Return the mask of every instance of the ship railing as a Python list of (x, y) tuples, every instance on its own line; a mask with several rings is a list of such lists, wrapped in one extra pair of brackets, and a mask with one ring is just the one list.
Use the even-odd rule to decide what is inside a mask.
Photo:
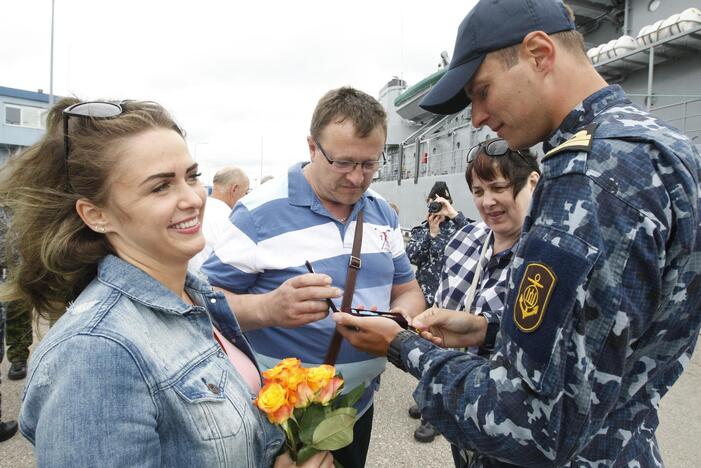
[[(701, 144), (701, 96), (699, 98), (652, 108), (650, 111), (653, 115), (662, 119), (680, 130), (697, 144)], [(670, 95), (653, 95), (656, 97), (674, 97)]]

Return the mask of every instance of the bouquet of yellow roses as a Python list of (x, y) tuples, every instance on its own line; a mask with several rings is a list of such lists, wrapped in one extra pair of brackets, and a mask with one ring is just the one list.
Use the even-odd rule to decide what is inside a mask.
[(357, 411), (353, 406), (361, 397), (365, 387), (361, 384), (346, 395), (340, 395), (344, 382), (333, 366), (326, 365), (310, 368), (303, 368), (298, 358), (287, 358), (263, 373), (264, 383), (255, 401), (256, 406), (265, 413), (271, 423), (280, 425), (286, 436), (286, 445), (292, 460), (302, 463), (318, 452), (339, 449), (350, 444), (353, 439), (353, 427)]

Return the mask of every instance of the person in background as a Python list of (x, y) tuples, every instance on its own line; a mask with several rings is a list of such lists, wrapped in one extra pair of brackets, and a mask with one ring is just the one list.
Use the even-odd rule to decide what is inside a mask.
[(33, 340), (33, 333), (31, 316), (31, 312), (23, 302), (19, 301), (11, 301), (5, 304), (6, 310), (6, 318), (5, 329), (7, 349), (7, 357), (10, 364), (8, 375), (8, 380), (23, 380), (26, 376), (27, 366), (27, 362)]
[[(12, 274), (2, 291), (2, 298), (24, 299), (39, 313), (58, 319), (32, 354), (20, 418), (20, 431), (34, 446), (37, 466), (77, 467), (88, 466), (129, 466), (292, 467), (288, 454), (279, 455), (284, 445), (284, 433), (253, 405), (253, 397), (262, 384), (254, 356), (223, 296), (187, 269), (188, 261), (205, 246), (201, 228), (206, 196), (199, 178), (198, 166), (189, 153), (181, 130), (163, 108), (154, 102), (83, 102), (64, 98), (48, 111), (46, 132), (41, 140), (8, 161), (0, 171), (0, 197), (14, 215), (8, 236), (22, 261), (10, 265)], [(327, 451), (312, 458), (305, 466), (330, 468), (334, 462)]]
[[(329, 91), (319, 101), (314, 111), (307, 143), (311, 162), (298, 163), (291, 167), (285, 177), (277, 177), (256, 189), (236, 206), (230, 219), (235, 228), (230, 229), (202, 268), (212, 284), (224, 290), (262, 365), (269, 368), (288, 355), (300, 358), (306, 367), (324, 362), (335, 328), (326, 299), (334, 299), (341, 295), (349, 265), (359, 266), (351, 306), (366, 306), (414, 315), (425, 309), (425, 303), (405, 251), (397, 216), (385, 200), (368, 188), (382, 161), (387, 130), (385, 111), (376, 99), (356, 89), (344, 87)], [(346, 390), (365, 383), (365, 392), (356, 406), (358, 412), (352, 444), (332, 454), (346, 468), (362, 468), (365, 464), (373, 422), (373, 398), (386, 364), (385, 358), (375, 358), (342, 342), (336, 367), (344, 376)], [(362, 243), (358, 261), (350, 261), (356, 224), (361, 210), (364, 214)], [(304, 261), (310, 261), (317, 274), (308, 273)]]
[(213, 179), (212, 193), (208, 198), (202, 227), (202, 231), (206, 243), (204, 249), (192, 258), (189, 263), (190, 268), (198, 270), (204, 262), (211, 254), (215, 246), (223, 236), (225, 231), (230, 228), (229, 216), (233, 207), (249, 190), (249, 178), (242, 169), (234, 166), (227, 166), (217, 171)]
[(399, 215), (399, 207), (396, 203), (392, 202), (389, 202), (390, 207), (394, 210), (397, 215)]
[[(0, 285), (6, 280), (7, 274), (7, 264), (5, 260), (7, 253), (5, 242), (9, 219), (4, 208), (0, 207)], [(0, 390), (0, 443), (11, 438), (16, 434), (18, 427), (17, 422), (13, 420), (2, 421), (2, 394)], [(4, 303), (0, 302), (0, 364), (2, 361), (5, 353), (4, 340), (5, 332), (4, 334), (6, 307)], [(0, 386), (2, 379), (0, 375)]]
[(411, 230), (411, 236), (406, 246), (406, 251), (411, 263), (417, 267), (416, 276), (425, 298), (426, 303), (430, 307), (434, 302), (440, 274), (443, 269), (445, 247), (452, 236), (460, 229), (472, 221), (452, 206), (453, 201), (446, 183), (438, 180), (433, 186), (427, 198), (427, 219)]
[[(7, 346), (7, 357), (10, 364), (8, 375), (8, 380), (20, 380), (26, 377), (27, 362), (29, 354), (29, 349), (33, 340), (33, 333), (31, 317), (31, 312), (23, 301), (10, 301), (3, 304), (5, 312), (5, 338)], [(4, 235), (10, 222), (10, 215), (3, 210), (2, 219), (2, 227), (3, 233), (0, 244), (0, 248), (5, 249), (4, 240)], [(11, 252), (4, 252), (0, 254), (13, 256), (17, 253)], [(3, 266), (7, 262), (3, 262)]]
[[(658, 406), (691, 359), (701, 328), (701, 156), (689, 138), (665, 122), (634, 105), (618, 85), (609, 86), (590, 63), (571, 11), (558, 0), (480, 0), (460, 25), (451, 66), (420, 104), (430, 112), (451, 115), (470, 105), (473, 126), (487, 125), (516, 150), (543, 143), (542, 174), (512, 262), (506, 303), (493, 354), (488, 358), (441, 348), (389, 320), (334, 314), (342, 334), (359, 348), (380, 355), (388, 353), (390, 361), (420, 379), (414, 395), (423, 415), (451, 442), (477, 454), (472, 466), (664, 466), (655, 434), (658, 423)], [(483, 345), (489, 327), (483, 317), (463, 313), (458, 321), (451, 315), (429, 313), (415, 317), (412, 324), (447, 347)]]
[[(406, 251), (411, 263), (417, 267), (416, 276), (424, 295), (427, 306), (433, 305), (437, 288), (444, 263), (444, 250), (449, 241), (456, 232), (470, 222), (462, 213), (454, 209), (452, 205), (453, 201), (446, 183), (442, 181), (436, 181), (431, 189), (427, 198), (427, 219), (411, 230), (410, 238), (406, 245)], [(414, 433), (414, 438), (420, 442), (427, 443), (433, 441), (437, 433), (434, 427), (429, 423), (422, 419), (421, 423)], [(409, 409), (409, 416), (416, 419), (420, 418), (419, 406), (413, 405)]]

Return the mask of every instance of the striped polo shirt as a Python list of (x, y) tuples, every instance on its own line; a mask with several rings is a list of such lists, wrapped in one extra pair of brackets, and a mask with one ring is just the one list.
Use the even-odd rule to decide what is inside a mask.
[[(306, 273), (305, 260), (311, 261), (315, 272), (330, 275), (334, 286), (343, 289), (352, 248), (357, 214), (360, 209), (365, 209), (361, 254), (362, 266), (358, 273), (352, 305), (376, 306), (381, 310), (389, 310), (391, 289), (394, 284), (402, 284), (414, 279), (414, 274), (405, 252), (397, 215), (384, 199), (374, 191), (368, 190), (354, 206), (347, 224), (339, 223), (321, 203), (302, 173), (303, 163), (297, 163), (289, 169), (286, 177), (276, 178), (259, 187), (238, 202), (230, 216), (231, 224), (214, 247), (214, 252), (201, 268), (213, 285), (237, 293), (266, 293), (277, 288), (287, 279)], [(261, 367), (266, 370), (285, 357), (298, 357), (306, 367), (323, 363), (336, 323), (328, 316), (322, 320), (296, 328), (269, 327), (246, 332)], [(336, 369), (344, 375), (346, 392), (361, 383), (366, 384), (366, 392), (358, 404), (359, 416), (369, 407), (386, 360), (357, 350), (344, 340), (336, 364)], [(341, 297), (333, 301), (340, 310)]]

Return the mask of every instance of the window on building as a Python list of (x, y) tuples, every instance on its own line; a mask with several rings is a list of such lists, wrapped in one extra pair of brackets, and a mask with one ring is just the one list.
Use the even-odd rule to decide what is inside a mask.
[(45, 123), (46, 109), (41, 108), (11, 104), (13, 105), (7, 104), (5, 107), (5, 123), (9, 125), (13, 125), (31, 128), (45, 129)]

